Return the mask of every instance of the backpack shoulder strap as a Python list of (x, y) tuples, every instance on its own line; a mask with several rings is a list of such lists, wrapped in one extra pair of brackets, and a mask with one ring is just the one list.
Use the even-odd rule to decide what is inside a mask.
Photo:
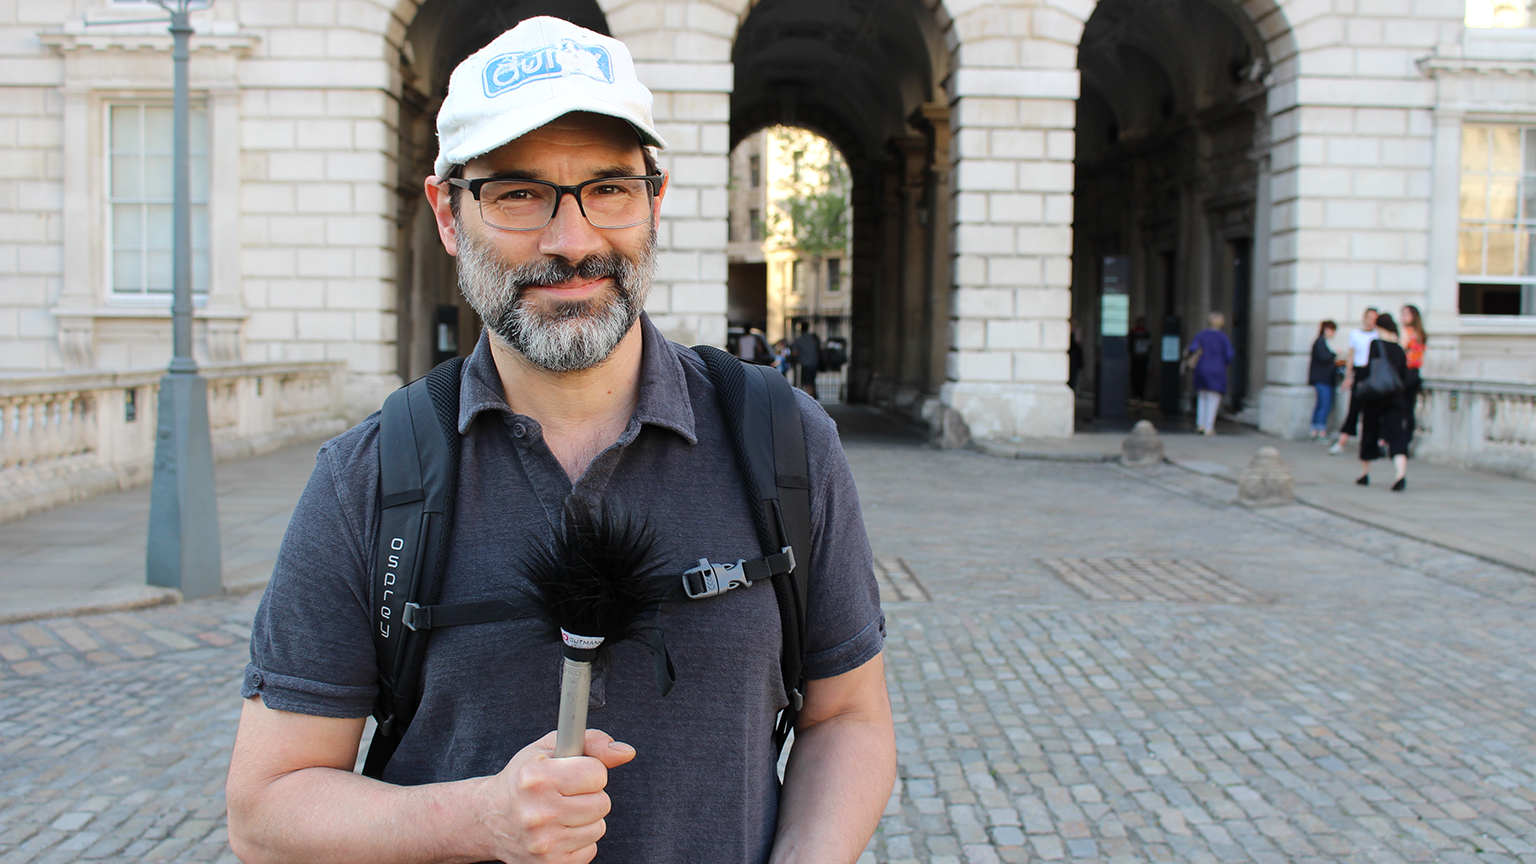
[(779, 717), (774, 742), (781, 748), (803, 703), (806, 630), (811, 534), (808, 464), (802, 420), (794, 391), (784, 376), (771, 367), (745, 363), (727, 353), (711, 346), (695, 347), (715, 385), (751, 501), (759, 539), (767, 556), (789, 551), (793, 564), (789, 571), (772, 579), (780, 611), (783, 635), (781, 669), (790, 704)]
[(376, 651), (380, 688), (373, 712), (378, 724), (363, 773), (378, 779), (414, 716), (420, 697), (420, 672), (428, 634), (406, 626), (407, 605), (436, 603), (447, 554), (457, 480), (459, 389), (463, 358), (452, 358), (433, 369), (428, 375), (390, 394), (382, 408), (379, 433), (379, 505), (376, 559), (371, 587), (373, 639)]

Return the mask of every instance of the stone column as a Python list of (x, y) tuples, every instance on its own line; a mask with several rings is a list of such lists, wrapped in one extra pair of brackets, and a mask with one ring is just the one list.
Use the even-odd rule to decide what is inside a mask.
[(944, 381), (950, 336), (949, 320), (950, 284), (950, 204), (952, 199), (950, 129), (950, 113), (947, 105), (928, 103), (919, 109), (916, 120), (929, 139), (927, 174), (927, 202), (925, 240), (927, 251), (925, 262), (925, 314), (927, 326), (925, 337), (923, 385), (925, 393), (936, 394)]
[(1267, 115), (1255, 118), (1254, 140), (1251, 156), (1256, 166), (1256, 182), (1250, 267), (1251, 300), (1250, 307), (1250, 351), (1249, 392), (1255, 401), (1261, 401), (1263, 389), (1269, 381), (1268, 364), (1270, 340), (1269, 331), (1269, 247), (1272, 219), (1272, 196), (1269, 148), (1269, 125)]
[(1075, 69), (960, 68), (954, 75), (955, 167), (953, 334), (942, 401), (963, 416), (974, 437), (1068, 436), (1073, 430), (1073, 396), (1066, 386), (1067, 363), (1075, 111), (1079, 75)]
[(928, 149), (926, 139), (909, 136), (892, 140), (892, 147), (899, 160), (900, 184), (899, 188), (900, 260), (896, 283), (899, 293), (891, 299), (897, 309), (896, 362), (891, 369), (897, 385), (896, 404), (904, 408), (914, 404), (921, 394), (924, 384), (924, 343), (929, 325), (925, 313), (927, 233), (923, 212), (926, 183)]
[(1427, 328), (1435, 337), (1427, 347), (1426, 374), (1457, 375), (1460, 365), (1460, 340), (1456, 331), (1459, 317), (1458, 224), (1460, 197), (1462, 124), (1465, 118), (1460, 110), (1437, 108), (1434, 113), (1432, 180), (1428, 252), (1428, 283), (1424, 305), (1421, 310), (1425, 315)]
[(1277, 110), (1278, 100), (1293, 97), (1294, 87), (1288, 87), (1278, 94), (1273, 88), (1269, 96), (1269, 156), (1260, 179), (1268, 178), (1268, 213), (1255, 215), (1268, 221), (1267, 266), (1268, 345), (1265, 358), (1266, 385), (1259, 395), (1259, 429), (1285, 437), (1299, 437), (1308, 429), (1313, 397), (1310, 387), (1305, 387), (1305, 365), (1297, 372), (1295, 355), (1304, 336), (1297, 319), (1298, 293), (1304, 281), (1315, 288), (1320, 276), (1314, 265), (1304, 267), (1297, 261), (1303, 234), (1299, 225), (1303, 171), (1300, 163), (1302, 110), (1291, 103)]

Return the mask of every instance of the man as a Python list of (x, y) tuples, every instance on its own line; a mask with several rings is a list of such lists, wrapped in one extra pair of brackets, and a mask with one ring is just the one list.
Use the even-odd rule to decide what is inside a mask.
[[(560, 651), (529, 638), (538, 629), (526, 619), (432, 631), (423, 668), (421, 707), (379, 782), (351, 772), (377, 684), (368, 606), (378, 495), (377, 415), (326, 445), (297, 508), (254, 627), (242, 715), (228, 780), (230, 841), (242, 861), (271, 861), (764, 862), (855, 861), (873, 832), (894, 781), (894, 736), (881, 659), (883, 624), (855, 490), (832, 423), (812, 400), (801, 398), (809, 457), (813, 531), (808, 612), (807, 688), (781, 793), (771, 727), (786, 699), (780, 669), (781, 630), (772, 587), (750, 587), (679, 605), (662, 620), (679, 681), (666, 698), (657, 695), (645, 649), (620, 643), (595, 678), (584, 756), (553, 758)], [(535, 17), (502, 35), (455, 70), (438, 121), (441, 152), (425, 187), (446, 250), (457, 257), (460, 286), (488, 328), (465, 365), (461, 389), (459, 482), (441, 603), (516, 597), (519, 561), (553, 541), (566, 495), (622, 505), (657, 531), (660, 568), (680, 574), (702, 557), (721, 562), (761, 556), (751, 510), (713, 386), (696, 354), (666, 341), (643, 313), (666, 183), (645, 146), (665, 146), (651, 125), (650, 99), (623, 44), (555, 19)]]
[(1351, 394), (1349, 406), (1337, 439), (1328, 449), (1329, 455), (1337, 455), (1346, 447), (1350, 436), (1356, 429), (1360, 416), (1360, 406), (1355, 396), (1354, 387), (1361, 379), (1368, 364), (1371, 344), (1377, 337), (1375, 326), (1379, 311), (1376, 307), (1367, 307), (1362, 316), (1362, 326), (1349, 332), (1348, 342), (1352, 367), (1346, 373), (1342, 387)]
[(1149, 367), (1152, 338), (1147, 326), (1147, 319), (1140, 315), (1129, 332), (1130, 374), (1131, 394), (1136, 401), (1144, 401)]
[(800, 322), (799, 327), (800, 333), (794, 343), (795, 358), (801, 373), (801, 388), (813, 399), (817, 399), (816, 378), (820, 370), (821, 343), (819, 337), (811, 328), (807, 322)]

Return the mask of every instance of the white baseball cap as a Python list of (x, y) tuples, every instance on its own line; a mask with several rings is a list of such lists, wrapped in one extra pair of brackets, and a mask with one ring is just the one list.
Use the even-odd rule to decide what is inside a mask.
[(445, 177), (453, 164), (464, 164), (570, 112), (590, 112), (620, 118), (634, 127), (644, 144), (665, 149), (666, 143), (653, 128), (651, 92), (638, 80), (630, 53), (623, 43), (555, 17), (542, 16), (526, 19), (463, 61), (451, 75), (448, 93), (436, 119), (440, 149), (433, 170), (438, 177)]

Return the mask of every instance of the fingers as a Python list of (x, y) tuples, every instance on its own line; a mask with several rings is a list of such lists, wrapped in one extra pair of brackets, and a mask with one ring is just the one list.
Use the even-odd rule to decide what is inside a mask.
[(588, 729), (585, 735), (585, 755), (600, 760), (608, 770), (630, 762), (636, 755), (635, 749), (626, 743), (615, 741), (612, 736), (600, 730)]
[(584, 742), (585, 756), (561, 758), (554, 756), (555, 733), (550, 733), (527, 747), (512, 759), (512, 763), (521, 763), (520, 784), (528, 793), (552, 792), (565, 796), (586, 795), (602, 791), (606, 786), (608, 769), (626, 764), (635, 757), (633, 746), (619, 742), (601, 730), (587, 729)]

